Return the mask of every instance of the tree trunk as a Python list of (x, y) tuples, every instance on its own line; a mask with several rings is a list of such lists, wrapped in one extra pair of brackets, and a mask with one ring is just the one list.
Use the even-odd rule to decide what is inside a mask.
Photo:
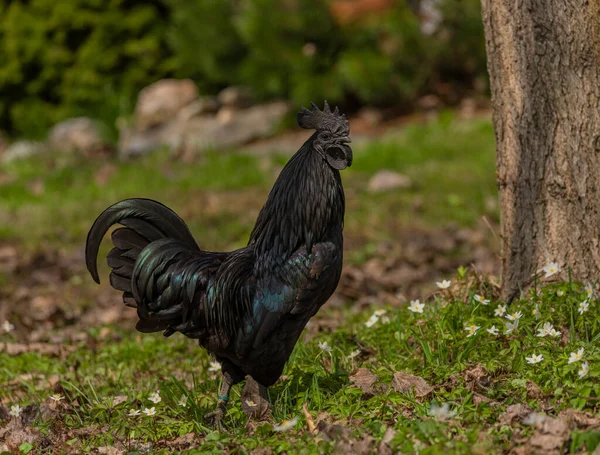
[(503, 297), (508, 300), (518, 297), (520, 290), (531, 284), (534, 273), (549, 262), (556, 262), (560, 267), (559, 278), (567, 279), (569, 267), (574, 280), (595, 282), (600, 276), (600, 0), (482, 0), (482, 5), (491, 88), (497, 153), (497, 177), (501, 209)]

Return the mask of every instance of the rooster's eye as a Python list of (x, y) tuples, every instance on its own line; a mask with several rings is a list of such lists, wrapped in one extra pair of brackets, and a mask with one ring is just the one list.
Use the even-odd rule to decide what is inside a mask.
[(330, 139), (330, 134), (325, 132), (323, 134), (322, 132), (321, 138), (326, 141)]

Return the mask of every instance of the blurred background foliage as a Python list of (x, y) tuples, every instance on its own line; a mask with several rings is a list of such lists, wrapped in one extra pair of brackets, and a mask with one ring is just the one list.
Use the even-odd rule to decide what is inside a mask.
[(423, 27), (424, 17), (418, 0), (374, 1), (389, 6), (383, 10), (360, 13), (352, 10), (351, 0), (0, 0), (0, 127), (13, 136), (42, 137), (50, 126), (66, 118), (84, 114), (99, 119), (113, 129), (117, 117), (131, 115), (137, 94), (141, 88), (163, 77), (191, 77), (204, 94), (213, 94), (226, 86), (242, 84), (251, 87), (259, 99), (285, 98), (299, 105), (324, 98), (350, 109), (365, 105), (408, 109), (419, 96), (433, 92), (450, 104), (459, 98), (461, 91), (487, 91), (485, 53), (479, 0), (429, 0), (441, 14), (439, 24), (429, 31)]

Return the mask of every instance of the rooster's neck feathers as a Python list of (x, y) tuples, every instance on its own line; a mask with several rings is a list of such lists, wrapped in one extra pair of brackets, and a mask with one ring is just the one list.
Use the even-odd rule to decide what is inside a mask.
[(312, 143), (317, 135), (313, 134), (297, 153), (293, 156), (281, 172), (271, 191), (265, 204), (260, 213), (249, 240), (249, 245), (254, 247), (256, 256), (255, 271), (270, 271), (287, 260), (299, 247), (306, 246), (309, 252), (314, 243), (325, 240), (334, 235), (341, 235), (345, 207), (344, 194), (339, 171), (331, 168), (313, 148)]

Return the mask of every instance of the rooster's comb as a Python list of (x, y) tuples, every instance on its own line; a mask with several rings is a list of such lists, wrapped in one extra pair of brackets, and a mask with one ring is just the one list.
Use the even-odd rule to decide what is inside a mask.
[(345, 116), (340, 114), (337, 106), (334, 111), (331, 111), (326, 100), (324, 103), (324, 108), (322, 111), (312, 102), (312, 110), (303, 107), (297, 115), (297, 122), (300, 127), (306, 129), (313, 129), (320, 130), (327, 129), (332, 131), (336, 131), (340, 130), (345, 131), (349, 131), (349, 124)]

